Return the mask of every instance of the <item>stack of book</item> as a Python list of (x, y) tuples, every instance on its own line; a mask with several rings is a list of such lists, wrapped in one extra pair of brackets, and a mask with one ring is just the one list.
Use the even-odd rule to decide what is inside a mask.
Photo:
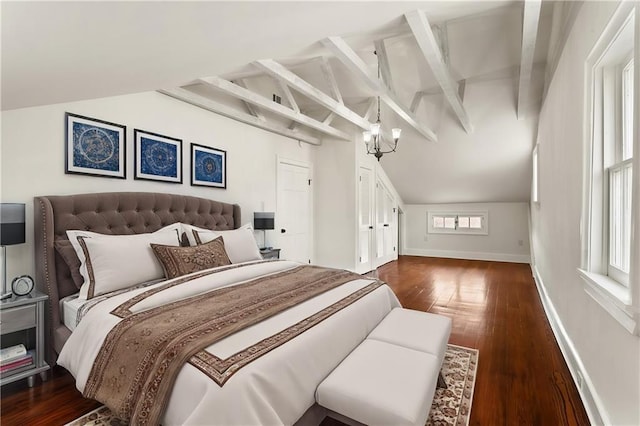
[(25, 346), (22, 344), (17, 345), (6, 348), (0, 350), (0, 377), (6, 376), (12, 374), (32, 368), (34, 361), (34, 351), (32, 350), (27, 351)]

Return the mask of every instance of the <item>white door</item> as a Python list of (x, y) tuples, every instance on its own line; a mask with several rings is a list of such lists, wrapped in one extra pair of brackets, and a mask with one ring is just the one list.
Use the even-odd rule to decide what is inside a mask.
[(382, 182), (381, 180), (377, 180), (376, 184), (375, 213), (376, 217), (375, 226), (376, 256), (374, 265), (377, 267), (393, 260), (395, 247), (394, 242), (394, 230), (395, 226), (394, 209), (394, 200), (391, 193)]
[(373, 239), (373, 218), (374, 214), (372, 201), (373, 197), (373, 187), (372, 170), (360, 166), (358, 181), (358, 264), (357, 271), (363, 273), (374, 270), (372, 253)]
[(390, 192), (385, 186), (385, 194), (384, 192), (385, 201), (384, 205), (385, 211), (384, 236), (384, 247), (385, 263), (393, 259), (394, 248), (394, 234), (393, 230), (395, 221), (394, 214), (395, 208), (393, 207), (394, 201)]
[(376, 258), (376, 267), (384, 263), (383, 259), (385, 254), (384, 245), (384, 235), (385, 213), (385, 201), (384, 186), (379, 179), (376, 183), (375, 212), (375, 230), (376, 252), (375, 250)]
[(278, 164), (276, 230), (281, 251), (279, 256), (283, 259), (298, 261), (304, 263), (311, 263), (311, 228), (312, 224), (311, 213), (311, 175), (309, 165), (302, 163), (287, 160), (279, 159)]

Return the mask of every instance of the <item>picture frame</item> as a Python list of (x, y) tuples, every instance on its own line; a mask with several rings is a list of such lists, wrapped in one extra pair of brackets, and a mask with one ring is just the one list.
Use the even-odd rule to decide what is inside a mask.
[(126, 126), (94, 118), (66, 112), (65, 117), (66, 130), (65, 135), (65, 173), (115, 178), (126, 179)]
[(158, 181), (181, 184), (183, 180), (182, 161), (182, 141), (183, 140), (138, 129), (134, 129), (134, 179)]
[(215, 148), (197, 144), (191, 143), (191, 186), (205, 186), (226, 189), (226, 163), (227, 155), (226, 151)]

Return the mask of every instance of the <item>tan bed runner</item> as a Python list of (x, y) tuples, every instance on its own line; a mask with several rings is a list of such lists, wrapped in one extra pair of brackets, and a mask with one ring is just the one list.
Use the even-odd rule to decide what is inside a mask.
[(84, 391), (84, 396), (103, 402), (119, 417), (134, 424), (158, 424), (163, 413), (176, 376), (185, 362), (189, 361), (222, 385), (238, 369), (316, 324), (381, 285), (379, 281), (355, 292), (330, 307), (279, 333), (269, 343), (259, 342), (260, 353), (244, 361), (227, 364), (222, 360), (212, 358), (204, 349), (223, 338), (281, 312), (288, 308), (362, 276), (351, 272), (305, 265), (233, 286), (220, 289), (138, 313), (128, 315), (109, 332), (95, 361)]

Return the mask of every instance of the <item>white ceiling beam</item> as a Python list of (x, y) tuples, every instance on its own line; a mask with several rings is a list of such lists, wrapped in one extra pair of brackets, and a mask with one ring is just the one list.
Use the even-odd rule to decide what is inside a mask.
[(431, 141), (437, 141), (437, 137), (433, 131), (419, 122), (415, 116), (375, 77), (370, 74), (369, 68), (351, 47), (340, 37), (330, 37), (323, 40), (323, 44), (355, 75), (377, 94), (383, 102), (399, 116), (421, 134)]
[(378, 98), (374, 97), (370, 99), (364, 118), (364, 119), (369, 120), (371, 120), (372, 116), (376, 113), (377, 109), (377, 99)]
[(246, 124), (277, 134), (314, 145), (321, 145), (321, 139), (312, 136), (305, 135), (293, 130), (284, 128), (284, 127), (261, 120), (256, 117), (233, 108), (183, 88), (176, 88), (174, 89), (158, 90), (158, 92), (184, 102), (227, 117)]
[(280, 88), (283, 92), (291, 108), (296, 112), (301, 112), (299, 107), (293, 96), (292, 92), (286, 84), (280, 80), (276, 80)]
[(473, 131), (473, 127), (470, 121), (467, 113), (458, 94), (458, 86), (454, 79), (452, 78), (444, 60), (438, 43), (434, 35), (425, 13), (419, 10), (416, 10), (405, 14), (406, 19), (425, 59), (429, 65), (448, 102), (464, 128), (469, 133)]
[(387, 52), (384, 40), (376, 40), (374, 43), (375, 50), (379, 65), (380, 65), (380, 71), (382, 79), (384, 83), (391, 93), (395, 93)]
[(297, 122), (326, 134), (332, 136), (345, 140), (351, 140), (350, 135), (342, 131), (327, 125), (292, 109), (272, 101), (258, 94), (243, 88), (226, 80), (213, 76), (214, 77), (199, 78), (198, 82), (216, 89), (241, 100), (246, 101), (263, 109)]
[(335, 117), (335, 113), (333, 112), (329, 112), (329, 113), (325, 119), (324, 118), (323, 123), (328, 125), (332, 122)]
[(282, 81), (292, 88), (323, 106), (343, 118), (363, 129), (369, 130), (371, 124), (356, 113), (307, 82), (281, 65), (274, 61), (270, 60), (261, 60), (254, 62), (255, 66), (262, 68), (265, 72)]
[(466, 79), (463, 79), (459, 81), (458, 86), (458, 94), (461, 99), (464, 100), (465, 93), (466, 89)]
[[(259, 77), (264, 76), (264, 72), (261, 70), (254, 67), (245, 67), (245, 70), (221, 74), (218, 76), (230, 81), (234, 81), (238, 79), (243, 79)], [(294, 63), (287, 64), (288, 69), (293, 69), (302, 67), (307, 66), (315, 66), (316, 62), (320, 63), (324, 60), (323, 56), (314, 56), (316, 57), (306, 58)]]
[[(263, 121), (265, 121), (265, 117), (264, 116), (259, 110), (259, 109), (255, 107), (251, 104), (247, 102), (243, 101), (243, 104), (250, 114), (258, 118)], [(240, 79), (233, 82), (243, 88), (247, 89), (247, 87), (245, 83), (242, 79)]]
[(333, 71), (326, 57), (324, 57), (321, 66), (322, 71), (331, 91), (332, 94), (335, 100), (341, 104), (345, 104), (343, 99)]
[(519, 120), (525, 117), (526, 108), (529, 101), (531, 86), (531, 81), (534, 57), (539, 22), (540, 18), (541, 0), (525, 0), (524, 5), (522, 29), (522, 40), (518, 93), (517, 114)]
[(415, 93), (411, 103), (410, 109), (412, 113), (416, 114), (417, 111), (424, 96), (424, 92), (423, 91), (419, 91)]

